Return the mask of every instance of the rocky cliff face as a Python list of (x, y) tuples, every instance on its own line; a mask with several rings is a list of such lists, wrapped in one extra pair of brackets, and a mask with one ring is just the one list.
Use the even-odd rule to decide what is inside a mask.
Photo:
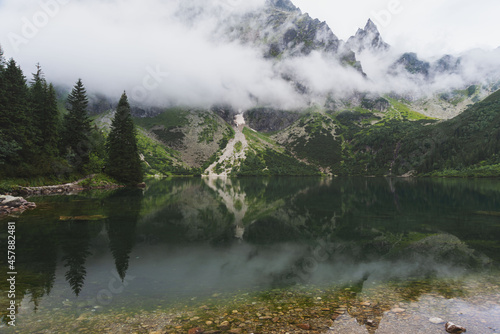
[(428, 78), (430, 73), (430, 63), (423, 61), (419, 59), (416, 53), (405, 53), (395, 62), (391, 69), (395, 75), (397, 73), (396, 70), (400, 69), (404, 69), (409, 73), (415, 75), (421, 75), (426, 78)]
[(385, 43), (382, 38), (382, 37), (375, 24), (369, 19), (363, 30), (359, 28), (355, 35), (349, 38), (346, 44), (348, 48), (357, 53), (361, 53), (365, 51), (380, 52), (389, 50), (390, 48), (389, 44)]
[(433, 64), (432, 67), (433, 71), (437, 73), (450, 73), (454, 74), (459, 73), (461, 65), (461, 59), (450, 55), (445, 55)]
[(288, 127), (298, 120), (301, 116), (301, 114), (297, 112), (293, 112), (268, 108), (257, 108), (246, 111), (244, 115), (246, 120), (249, 127), (257, 131), (262, 132), (271, 132), (280, 131)]
[(326, 23), (310, 17), (308, 13), (303, 13), (288, 0), (269, 0), (264, 8), (254, 12), (249, 13), (244, 16), (228, 29), (230, 39), (252, 44), (263, 49), (263, 56), (269, 59), (280, 60), (287, 58), (307, 56), (315, 51), (337, 58), (342, 64), (354, 67), (362, 72), (361, 64), (356, 59), (354, 52), (347, 47), (344, 42), (337, 37)]
[(271, 6), (281, 10), (292, 12), (294, 12), (301, 11), (289, 0), (268, 0), (267, 2), (268, 6)]

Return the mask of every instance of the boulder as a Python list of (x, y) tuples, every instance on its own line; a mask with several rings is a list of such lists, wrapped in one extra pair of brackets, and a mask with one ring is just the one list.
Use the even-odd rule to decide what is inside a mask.
[(445, 325), (445, 329), (448, 333), (457, 334), (463, 333), (467, 330), (463, 327), (455, 324), (451, 322), (447, 322)]
[(3, 205), (5, 205), (11, 207), (18, 207), (22, 205), (26, 202), (23, 198), (20, 197), (6, 196), (1, 203)]

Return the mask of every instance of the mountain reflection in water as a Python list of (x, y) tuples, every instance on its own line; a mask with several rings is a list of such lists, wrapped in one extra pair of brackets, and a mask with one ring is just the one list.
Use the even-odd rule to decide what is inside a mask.
[[(303, 284), (349, 284), (353, 292), (361, 292), (367, 284), (394, 281), (411, 283), (414, 279), (441, 279), (456, 278), (471, 272), (486, 273), (497, 268), (500, 257), (500, 226), (497, 221), (500, 208), (500, 182), (492, 180), (449, 180), (362, 178), (279, 178), (150, 180), (146, 190), (130, 189), (86, 192), (70, 196), (33, 197), (39, 208), (7, 221), (16, 221), (18, 279), (16, 299), (19, 311), (27, 307), (35, 311), (42, 305), (47, 312), (63, 299), (75, 307), (87, 307), (98, 302), (116, 309), (131, 304), (143, 308), (184, 298), (209, 296), (216, 292), (265, 289)], [(1, 284), (0, 314), (4, 315), (9, 301), (5, 298), (8, 288), (4, 280)], [(6, 260), (6, 238), (2, 238), (2, 261)], [(417, 297), (425, 291), (410, 289)], [(2, 263), (2, 270), (7, 273), (6, 262)], [(2, 222), (6, 231), (7, 219)]]

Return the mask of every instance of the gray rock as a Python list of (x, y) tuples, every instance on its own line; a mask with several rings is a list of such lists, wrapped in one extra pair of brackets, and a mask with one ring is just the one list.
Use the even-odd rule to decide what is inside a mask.
[(5, 198), (1, 204), (4, 205), (6, 205), (12, 207), (18, 207), (26, 203), (26, 202), (23, 198), (19, 197), (6, 196), (8, 197), (6, 198)]
[(432, 323), (437, 324), (441, 324), (446, 322), (442, 319), (437, 317), (432, 317), (434, 318), (430, 318), (429, 321)]

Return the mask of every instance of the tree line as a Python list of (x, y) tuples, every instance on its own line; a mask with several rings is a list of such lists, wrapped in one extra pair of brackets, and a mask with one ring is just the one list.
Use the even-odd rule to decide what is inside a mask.
[(38, 177), (66, 179), (74, 177), (103, 172), (121, 183), (136, 184), (142, 181), (143, 175), (137, 146), (136, 131), (132, 118), (126, 92), (121, 96), (111, 126), (111, 132), (107, 135), (93, 125), (87, 110), (89, 102), (86, 90), (81, 79), (77, 81), (65, 102), (58, 101), (54, 86), (46, 80), (40, 65), (36, 65), (36, 70), (29, 82), (14, 59), (6, 61), (0, 47), (0, 178), (29, 178)]

